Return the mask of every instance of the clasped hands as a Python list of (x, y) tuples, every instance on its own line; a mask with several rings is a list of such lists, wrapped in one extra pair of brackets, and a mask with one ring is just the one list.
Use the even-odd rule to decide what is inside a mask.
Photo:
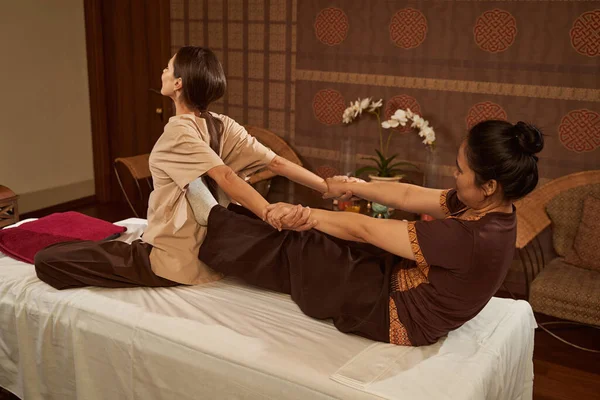
[[(309, 207), (304, 207), (301, 205), (294, 205), (283, 202), (268, 205), (265, 210), (263, 215), (263, 219), (276, 229), (280, 231), (283, 229), (298, 231), (305, 231), (311, 229), (316, 226), (317, 221), (311, 218), (311, 211)], [(347, 183), (352, 182), (365, 182), (357, 178), (342, 176), (336, 176), (325, 180), (327, 185), (327, 190), (323, 195), (323, 199), (337, 199), (343, 201), (353, 198), (353, 192), (347, 187)]]

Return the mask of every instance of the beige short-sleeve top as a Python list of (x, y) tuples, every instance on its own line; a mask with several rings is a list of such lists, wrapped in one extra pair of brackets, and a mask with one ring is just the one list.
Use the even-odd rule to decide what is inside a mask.
[(190, 206), (185, 196), (188, 184), (214, 167), (224, 164), (243, 177), (269, 164), (276, 154), (247, 133), (243, 127), (227, 116), (216, 114), (212, 114), (223, 122), (224, 126), (219, 155), (211, 149), (209, 135), (205, 120), (192, 114), (182, 114), (169, 119), (163, 133), (156, 143), (150, 155), (149, 161), (154, 187), (149, 199), (148, 210), (148, 226), (143, 235), (143, 240), (153, 246), (150, 256), (150, 261), (154, 273), (166, 279), (185, 284), (198, 284), (220, 279), (221, 275), (217, 273), (198, 259), (199, 250), (206, 234), (206, 228), (197, 224)]

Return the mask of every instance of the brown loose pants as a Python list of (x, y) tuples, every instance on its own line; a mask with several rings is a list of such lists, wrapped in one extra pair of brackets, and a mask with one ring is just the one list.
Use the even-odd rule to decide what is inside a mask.
[(37, 275), (41, 280), (58, 289), (64, 289), (88, 286), (94, 286), (116, 288), (145, 286), (150, 287), (176, 286), (179, 284), (155, 275), (150, 266), (149, 256), (152, 246), (138, 239), (130, 244), (115, 240), (97, 242), (91, 241), (75, 241), (59, 243), (46, 248), (36, 254), (34, 260), (35, 268)]
[(238, 277), (253, 285), (280, 292), (288, 293), (306, 315), (320, 319), (332, 318), (337, 329), (343, 332), (353, 333), (378, 341), (389, 342), (389, 279), (392, 267), (398, 258), (371, 245), (344, 241), (314, 230), (303, 232), (285, 231), (279, 232), (259, 219), (245, 215), (248, 211), (238, 206), (231, 205), (229, 210), (216, 205), (209, 215), (207, 236), (200, 250), (200, 259), (214, 269), (227, 275)]
[[(353, 333), (378, 341), (389, 342), (389, 312), (388, 307), (389, 279), (396, 257), (371, 245), (344, 241), (314, 230), (305, 232), (277, 231), (242, 207), (231, 205), (229, 210), (217, 205), (210, 212), (207, 236), (199, 252), (199, 258), (217, 271), (240, 278), (250, 284), (263, 288), (289, 294), (306, 315), (319, 319), (332, 318), (335, 325), (342, 332)], [(155, 275), (151, 269), (149, 257), (152, 246), (138, 239), (131, 244), (118, 241), (79, 241), (56, 244), (41, 251), (35, 256), (35, 267), (38, 278), (58, 289), (63, 289), (87, 286), (114, 287), (133, 287), (140, 286), (159, 287), (174, 286), (179, 284)]]

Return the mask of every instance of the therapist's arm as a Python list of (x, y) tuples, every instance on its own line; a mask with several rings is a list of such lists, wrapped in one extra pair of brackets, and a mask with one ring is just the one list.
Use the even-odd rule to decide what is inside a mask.
[(275, 220), (271, 219), (267, 221), (267, 207), (269, 204), (253, 187), (243, 180), (227, 165), (220, 165), (207, 171), (207, 175), (212, 178), (223, 191), (234, 201), (253, 212), (253, 213), (276, 229), (281, 230), (284, 224), (290, 229), (305, 230), (311, 228), (307, 224), (311, 211), (300, 206), (287, 210), (282, 214), (281, 219)]
[(212, 178), (223, 191), (233, 200), (251, 211), (264, 221), (266, 217), (266, 208), (269, 204), (254, 188), (243, 180), (227, 165), (220, 165), (207, 171), (207, 175)]
[(302, 167), (280, 156), (276, 156), (267, 166), (268, 170), (274, 173), (285, 177), (297, 183), (323, 193), (327, 192), (327, 185), (324, 179)]

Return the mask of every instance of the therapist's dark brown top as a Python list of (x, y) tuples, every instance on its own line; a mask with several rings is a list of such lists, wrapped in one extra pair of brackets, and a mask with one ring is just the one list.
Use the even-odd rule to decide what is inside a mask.
[(415, 260), (403, 260), (392, 271), (389, 301), (389, 323), (390, 343), (417, 346), (431, 344), (477, 315), (501, 286), (513, 258), (516, 238), (516, 212), (514, 208), (512, 213), (492, 212), (473, 218), (462, 217), (467, 208), (458, 198), (455, 189), (442, 192), (440, 205), (448, 217), (439, 220), (409, 222), (408, 229)]

